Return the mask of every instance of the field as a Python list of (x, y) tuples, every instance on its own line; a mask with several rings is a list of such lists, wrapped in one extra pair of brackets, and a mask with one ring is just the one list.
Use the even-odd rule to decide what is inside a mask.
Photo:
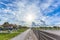
[(9, 40), (14, 37), (23, 32), (28, 29), (26, 28), (20, 28), (19, 30), (15, 31), (12, 33), (0, 33), (0, 40)]

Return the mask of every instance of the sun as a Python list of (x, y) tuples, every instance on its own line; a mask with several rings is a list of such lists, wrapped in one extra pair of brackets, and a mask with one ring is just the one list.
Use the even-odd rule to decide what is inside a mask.
[(33, 14), (27, 14), (26, 16), (26, 20), (27, 22), (31, 22), (34, 21), (35, 17)]
[(27, 15), (27, 19), (28, 21), (32, 21), (33, 20), (33, 16), (31, 15)]

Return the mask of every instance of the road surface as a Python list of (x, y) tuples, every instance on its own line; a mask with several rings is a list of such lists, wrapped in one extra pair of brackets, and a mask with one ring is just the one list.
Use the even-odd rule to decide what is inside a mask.
[(25, 39), (26, 40), (38, 40), (38, 39), (32, 30), (30, 30)]
[(30, 30), (29, 28), (28, 30), (27, 30), (24, 32), (13, 38), (10, 40), (24, 40), (24, 39)]
[(37, 37), (36, 37), (31, 29), (28, 29), (28, 30), (24, 32), (21, 34), (20, 34), (17, 36), (11, 39), (12, 40), (37, 40)]
[(58, 35), (60, 36), (60, 30), (45, 30), (43, 31), (47, 32)]
[[(34, 33), (35, 33), (36, 36), (37, 36), (38, 40), (60, 40), (60, 34), (59, 34), (60, 33), (60, 31), (58, 31), (56, 30), (54, 31), (54, 30), (50, 31), (49, 30), (33, 30)], [(59, 34), (59, 35), (58, 34)]]
[(38, 30), (28, 29), (28, 30), (24, 32), (21, 34), (20, 34), (17, 36), (11, 39), (12, 40), (60, 40), (60, 30)]

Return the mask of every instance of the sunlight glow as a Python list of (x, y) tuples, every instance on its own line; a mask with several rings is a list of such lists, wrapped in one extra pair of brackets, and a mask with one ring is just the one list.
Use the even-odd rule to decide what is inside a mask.
[(31, 14), (27, 14), (26, 16), (26, 20), (27, 22), (31, 22), (34, 21), (35, 17), (35, 15)]

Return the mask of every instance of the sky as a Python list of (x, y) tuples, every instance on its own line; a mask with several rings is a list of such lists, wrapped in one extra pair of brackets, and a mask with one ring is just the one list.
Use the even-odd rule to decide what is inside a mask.
[(3, 24), (5, 22), (9, 22), (9, 23), (21, 25), (27, 26), (31, 27), (29, 26), (38, 26), (47, 25), (51, 26), (56, 25), (60, 25), (60, 0), (0, 0), (0, 24)]

